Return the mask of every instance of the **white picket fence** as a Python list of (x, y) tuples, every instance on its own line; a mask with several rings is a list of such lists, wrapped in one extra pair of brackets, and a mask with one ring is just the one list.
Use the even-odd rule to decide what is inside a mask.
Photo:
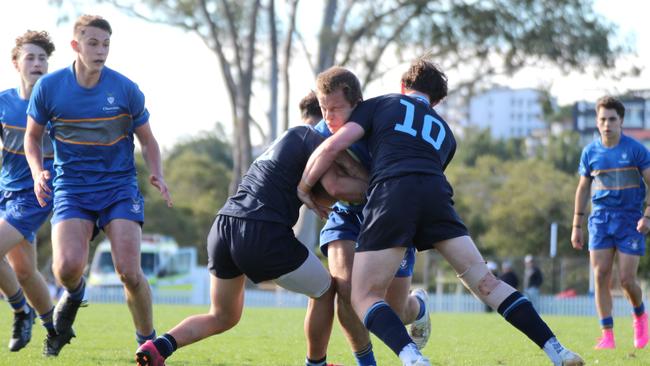
[[(578, 296), (573, 298), (559, 299), (553, 296), (541, 295), (537, 307), (541, 314), (556, 315), (587, 316), (596, 316), (594, 300), (593, 296)], [(245, 306), (254, 307), (304, 308), (307, 304), (307, 297), (283, 290), (270, 291), (247, 289), (245, 293)], [(459, 294), (444, 294), (440, 295), (430, 294), (429, 303), (432, 312), (447, 312), (458, 313), (485, 312), (485, 306), (470, 294), (463, 293)], [(153, 289), (153, 300), (155, 304), (209, 305), (209, 291), (177, 291)], [(88, 288), (87, 296), (90, 303), (124, 303), (124, 295), (121, 288)], [(630, 314), (631, 309), (629, 303), (622, 297), (614, 297), (613, 316), (625, 316)]]

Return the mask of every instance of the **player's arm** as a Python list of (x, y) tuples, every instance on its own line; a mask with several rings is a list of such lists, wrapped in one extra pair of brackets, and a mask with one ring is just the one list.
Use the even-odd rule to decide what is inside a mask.
[(574, 213), (573, 218), (572, 227), (571, 242), (574, 249), (582, 249), (584, 245), (583, 236), (583, 223), (586, 216), (586, 210), (591, 188), (591, 177), (585, 176), (580, 176), (575, 195)]
[(369, 180), (369, 173), (360, 162), (349, 149), (337, 155), (335, 162), (342, 170), (342, 172), (348, 175), (348, 176), (367, 181)]
[(348, 122), (338, 131), (333, 135), (325, 140), (314, 152), (310, 157), (307, 163), (301, 180), (297, 189), (298, 196), (309, 208), (313, 210), (322, 217), (326, 217), (326, 212), (319, 210), (314, 203), (310, 193), (311, 189), (319, 180), (329, 168), (335, 160), (338, 154), (346, 149), (363, 136), (364, 130), (360, 125), (353, 122)]
[(142, 154), (150, 173), (149, 180), (150, 184), (157, 188), (160, 192), (162, 197), (167, 202), (168, 208), (173, 205), (171, 197), (163, 176), (162, 161), (159, 146), (153, 134), (148, 122), (135, 129), (135, 133), (141, 146)]
[[(640, 219), (637, 224), (637, 230), (643, 234), (647, 234), (650, 230), (650, 189), (647, 189), (646, 192), (645, 203), (645, 207), (643, 215)], [(650, 187), (650, 167), (645, 169), (641, 172), (643, 177), (646, 187)]]
[[(320, 182), (328, 194), (336, 199), (350, 202), (359, 203), (364, 201), (366, 192), (368, 187), (368, 175), (366, 170), (360, 164), (355, 161), (348, 162), (353, 170), (359, 173), (360, 177), (351, 175), (348, 171), (338, 164), (338, 160), (328, 169), (320, 180)], [(350, 156), (344, 152), (339, 155)]]
[(26, 130), (24, 138), (24, 149), (26, 157), (32, 176), (34, 183), (34, 192), (39, 203), (43, 208), (46, 204), (45, 199), (50, 198), (51, 194), (51, 190), (47, 182), (52, 178), (49, 171), (43, 168), (43, 163), (42, 140), (44, 134), (45, 126), (38, 123), (30, 116), (28, 116)]

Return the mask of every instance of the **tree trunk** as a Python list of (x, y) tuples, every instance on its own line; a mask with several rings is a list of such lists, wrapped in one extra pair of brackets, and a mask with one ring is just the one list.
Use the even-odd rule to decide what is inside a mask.
[(283, 58), (283, 62), (281, 70), (284, 89), (282, 104), (283, 117), (282, 126), (282, 131), (288, 130), (290, 117), (290, 110), (289, 102), (290, 96), (290, 84), (289, 69), (291, 58), (291, 54), (293, 35), (295, 28), (296, 13), (299, 0), (292, 0), (290, 4), (288, 18), (289, 16), (289, 24), (284, 43)]
[(270, 45), (271, 50), (270, 75), (270, 109), (268, 113), (269, 125), (269, 130), (267, 137), (266, 145), (270, 145), (270, 143), (276, 139), (277, 135), (278, 84), (278, 46), (275, 11), (275, 4), (274, 0), (269, 0), (269, 13)]

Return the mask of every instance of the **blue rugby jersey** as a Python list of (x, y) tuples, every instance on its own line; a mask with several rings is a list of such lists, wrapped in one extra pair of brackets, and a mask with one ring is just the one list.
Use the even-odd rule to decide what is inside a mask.
[(54, 166), (57, 175), (54, 181), (55, 192), (80, 193), (99, 191), (127, 185), (137, 185), (134, 158), (134, 130), (148, 122), (149, 113), (145, 107), (144, 95), (135, 83), (119, 73), (107, 67), (102, 69), (98, 84), (92, 88), (84, 88), (77, 83), (73, 65), (41, 77), (34, 87), (27, 112), (38, 124), (44, 124), (49, 120), (51, 124), (50, 135), (53, 141), (55, 155)]
[[(368, 148), (367, 143), (365, 139), (361, 139), (353, 144), (348, 149), (361, 164), (369, 171), (371, 170), (371, 157)], [(337, 201), (335, 207), (361, 214), (364, 204), (350, 204), (349, 202)], [(325, 120), (322, 120), (313, 128), (326, 138), (332, 135), (332, 133), (327, 126)]]
[(425, 100), (400, 94), (389, 94), (362, 101), (355, 109), (350, 117), (349, 121), (357, 123), (364, 128), (369, 150), (372, 157), (372, 165), (370, 187), (387, 179), (416, 173), (444, 176), (444, 170), (452, 159), (456, 148), (456, 142), (452, 132), (447, 124), (429, 105)]
[[(1, 137), (3, 145), (2, 158), (2, 167), (0, 171), (0, 190), (5, 191), (19, 191), (29, 189), (33, 189), (34, 184), (24, 151), (24, 137), (26, 129), (27, 119), (26, 111), (28, 104), (28, 100), (22, 99), (17, 88), (13, 88), (0, 92), (0, 109)], [(44, 169), (50, 170), (53, 176), (52, 160), (53, 154), (51, 140), (46, 136), (43, 137), (43, 147)]]
[(621, 135), (620, 141), (616, 146), (608, 148), (602, 144), (600, 138), (587, 145), (582, 152), (579, 167), (579, 175), (592, 178), (592, 210), (596, 211), (602, 209), (641, 212), (646, 193), (646, 189), (641, 172), (650, 166), (650, 154), (645, 146), (633, 139), (625, 135)]
[(298, 126), (289, 129), (282, 135), (261, 155), (254, 161), (243, 178), (235, 195), (230, 197), (218, 214), (251, 219), (281, 223), (292, 227), (298, 219), (299, 209), (302, 204), (297, 195), (296, 190), (309, 157), (324, 139), (319, 133), (309, 126)]

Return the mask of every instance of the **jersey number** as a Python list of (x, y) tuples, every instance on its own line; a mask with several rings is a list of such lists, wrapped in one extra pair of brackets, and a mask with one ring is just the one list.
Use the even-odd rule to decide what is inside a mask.
[[(446, 134), (443, 124), (439, 120), (428, 114), (424, 116), (422, 130), (421, 132), (423, 140), (432, 145), (436, 150), (440, 150)], [(414, 137), (417, 135), (417, 131), (412, 128), (414, 116), (414, 104), (405, 100), (400, 100), (400, 103), (406, 107), (406, 111), (403, 123), (395, 123), (394, 130), (408, 134)], [(431, 136), (432, 125), (435, 123), (439, 127), (439, 131), (437, 136), (434, 140)]]

